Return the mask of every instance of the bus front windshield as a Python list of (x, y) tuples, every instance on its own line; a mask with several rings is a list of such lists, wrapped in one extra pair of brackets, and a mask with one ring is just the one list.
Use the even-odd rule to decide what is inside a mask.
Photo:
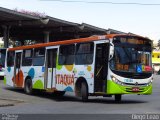
[(121, 36), (123, 37), (116, 37), (113, 39), (114, 49), (114, 55), (111, 61), (110, 62), (110, 67), (113, 72), (117, 72), (115, 73), (125, 77), (137, 77), (137, 75), (142, 77), (142, 74), (144, 74), (144, 76), (143, 77), (148, 76), (148, 77), (150, 76), (152, 72), (151, 57), (151, 41), (137, 37), (125, 36)]

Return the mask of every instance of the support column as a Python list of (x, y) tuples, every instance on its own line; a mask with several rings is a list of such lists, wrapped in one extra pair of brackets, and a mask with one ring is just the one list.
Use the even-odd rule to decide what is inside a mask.
[(4, 44), (4, 48), (8, 48), (9, 44), (9, 33), (10, 27), (8, 26), (3, 26), (5, 25), (2, 26), (3, 30), (3, 36)]
[(49, 42), (50, 36), (50, 32), (48, 31), (44, 31), (44, 41), (45, 43)]

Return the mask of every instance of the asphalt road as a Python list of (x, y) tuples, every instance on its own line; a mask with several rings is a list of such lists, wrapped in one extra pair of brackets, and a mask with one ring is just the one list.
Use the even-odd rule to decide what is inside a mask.
[(12, 105), (4, 106), (0, 106), (0, 111), (1, 115), (2, 113), (25, 114), (137, 114), (152, 113), (157, 114), (155, 113), (160, 113), (160, 76), (156, 75), (154, 76), (153, 89), (153, 94), (151, 95), (124, 95), (122, 98), (122, 102), (118, 103), (114, 103), (114, 98), (102, 97), (90, 97), (90, 98), (89, 102), (85, 103), (81, 102), (82, 101), (78, 98), (74, 97), (74, 95), (69, 93), (65, 94), (65, 96), (58, 98), (53, 97), (51, 94), (40, 93), (33, 96), (29, 95), (26, 95), (23, 91), (23, 90), (11, 88), (11, 87), (4, 86), (2, 81), (0, 81), (0, 88), (1, 86), (0, 95), (0, 101), (7, 101), (12, 102)]

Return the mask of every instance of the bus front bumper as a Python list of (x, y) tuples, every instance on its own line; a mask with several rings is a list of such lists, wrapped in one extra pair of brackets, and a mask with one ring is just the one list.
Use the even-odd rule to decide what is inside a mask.
[[(152, 93), (152, 84), (148, 86), (125, 86), (119, 85), (110, 80), (107, 80), (107, 94), (112, 94), (110, 95), (119, 94), (141, 94), (148, 95)], [(138, 91), (133, 91), (133, 88), (138, 88)]]

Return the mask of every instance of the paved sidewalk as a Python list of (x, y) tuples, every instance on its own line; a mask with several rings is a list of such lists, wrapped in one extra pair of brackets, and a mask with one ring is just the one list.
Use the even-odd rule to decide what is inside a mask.
[(8, 100), (4, 99), (1, 99), (0, 97), (0, 107), (13, 106), (14, 106), (15, 102), (13, 101)]
[(14, 106), (16, 104), (24, 102), (24, 101), (19, 100), (15, 100), (9, 99), (0, 98), (0, 107)]
[[(17, 96), (12, 93), (9, 93), (9, 91), (5, 90), (5, 86), (6, 87), (3, 82), (3, 80), (0, 80), (0, 107), (14, 106), (15, 105), (19, 103), (25, 102), (21, 100), (18, 100), (16, 97)], [(15, 96), (15, 97), (12, 97), (12, 95)]]
[[(1, 96), (0, 101), (0, 107), (13, 106), (14, 106), (14, 101), (3, 98), (4, 97), (0, 94), (0, 98)], [(3, 84), (3, 80), (0, 80), (0, 83)], [(3, 93), (2, 92), (2, 88), (3, 90), (2, 86), (0, 86), (1, 88), (1, 92), (0, 93)]]

